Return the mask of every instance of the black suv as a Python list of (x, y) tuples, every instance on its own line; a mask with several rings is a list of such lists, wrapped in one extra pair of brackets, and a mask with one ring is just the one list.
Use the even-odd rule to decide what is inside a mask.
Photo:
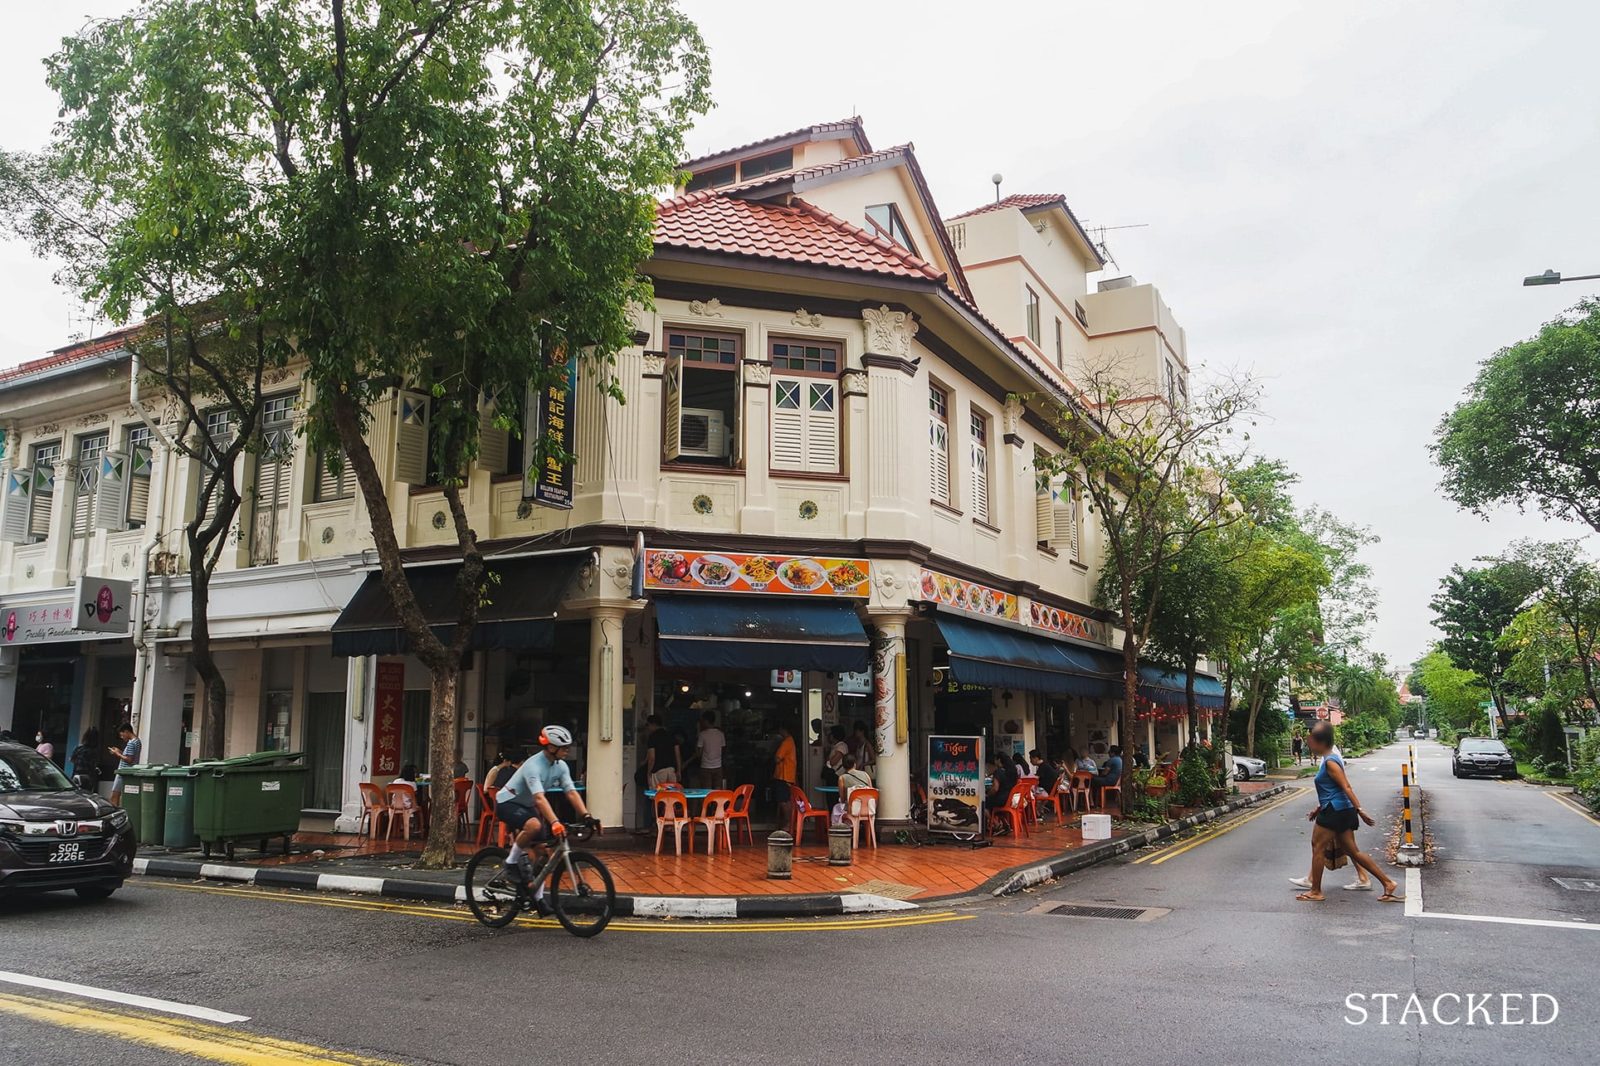
[(1452, 769), (1455, 777), (1475, 775), (1496, 776), (1509, 779), (1517, 776), (1516, 762), (1504, 743), (1496, 739), (1474, 738), (1461, 738), (1453, 752)]
[(0, 897), (15, 893), (73, 889), (83, 898), (100, 899), (111, 895), (131, 873), (136, 844), (128, 815), (99, 797), (75, 788), (52, 762), (25, 745), (0, 741)]

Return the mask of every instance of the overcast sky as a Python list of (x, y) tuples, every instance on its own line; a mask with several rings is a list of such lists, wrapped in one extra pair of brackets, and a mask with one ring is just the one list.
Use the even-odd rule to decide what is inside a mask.
[[(1551, 267), (1569, 274), (1600, 273), (1600, 220), (1597, 211), (1600, 3), (1493, 3), (1005, 3), (816, 0), (783, 10), (727, 0), (682, 0), (711, 44), (717, 109), (694, 132), (695, 154), (859, 112), (876, 146), (912, 141), (946, 216), (992, 198), (991, 173), (1003, 173), (1005, 192), (1061, 192), (1089, 224), (1146, 226), (1107, 234), (1120, 271), (1157, 284), (1188, 333), (1190, 356), (1202, 366), (1251, 369), (1265, 380), (1268, 417), (1256, 435), (1263, 453), (1285, 459), (1302, 477), (1299, 495), (1382, 537), (1369, 554), (1381, 593), (1374, 645), (1398, 664), (1413, 660), (1433, 637), (1427, 600), (1449, 564), (1498, 550), (1517, 536), (1574, 536), (1574, 531), (1509, 513), (1484, 522), (1439, 499), (1426, 445), (1482, 359), (1594, 290), (1578, 284), (1525, 290), (1520, 277)], [(127, 10), (122, 0), (67, 0), (10, 12), (0, 52), (0, 146), (40, 146), (56, 113), (38, 62), (88, 17)], [(0, 367), (39, 355), (92, 328), (24, 247), (0, 245), (5, 304), (0, 321)]]

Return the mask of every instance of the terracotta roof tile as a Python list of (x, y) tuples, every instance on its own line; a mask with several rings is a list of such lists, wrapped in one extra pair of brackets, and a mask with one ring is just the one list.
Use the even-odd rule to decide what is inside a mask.
[(885, 238), (870, 233), (798, 198), (786, 206), (734, 199), (712, 190), (704, 190), (664, 202), (659, 208), (654, 242), (659, 246), (706, 251), (938, 281), (947, 279), (943, 271)]
[(947, 221), (953, 221), (963, 218), (999, 210), (1011, 208), (1026, 210), (1059, 202), (1065, 208), (1065, 195), (1049, 193), (1050, 194), (1013, 194), (1005, 197), (996, 202), (983, 205), (950, 217)]
[(738, 185), (721, 187), (716, 191), (724, 193), (734, 193), (757, 189), (784, 182), (801, 182), (845, 172), (906, 155), (914, 147), (909, 143), (837, 161), (761, 177)]
[(870, 144), (867, 140), (862, 121), (858, 116), (849, 119), (814, 124), (796, 129), (783, 134), (763, 138), (746, 144), (707, 153), (679, 164), (679, 169), (692, 171), (707, 161), (747, 152), (768, 145), (833, 132), (852, 132), (866, 151), (871, 151)]
[(54, 350), (49, 355), (0, 370), (0, 382), (9, 382), (117, 350), (121, 347), (125, 339), (139, 327), (129, 327), (77, 344)]

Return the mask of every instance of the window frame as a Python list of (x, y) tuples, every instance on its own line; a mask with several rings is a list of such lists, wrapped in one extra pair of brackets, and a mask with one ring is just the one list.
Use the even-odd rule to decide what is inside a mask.
[[(910, 230), (896, 204), (891, 202), (867, 205), (864, 212), (868, 232), (882, 236), (914, 255), (919, 254), (915, 243), (910, 234)], [(889, 217), (889, 223), (887, 227), (877, 219), (872, 217), (872, 212), (881, 209), (886, 210)]]
[(989, 444), (992, 433), (993, 419), (976, 404), (969, 406), (968, 432), (969, 460), (973, 471), (969, 479), (969, 502), (975, 522), (995, 529), (991, 469), (990, 462), (992, 455)]
[(1054, 318), (1055, 336), (1055, 357), (1058, 370), (1064, 370), (1064, 327), (1063, 320), (1058, 316)]
[[(61, 460), (65, 445), (63, 437), (51, 440), (35, 442), (29, 448), (30, 465), (33, 481), (31, 494), (33, 500), (28, 533), (30, 543), (37, 543), (48, 538), (51, 515), (53, 509), (56, 486), (56, 466)], [(38, 504), (41, 498), (50, 502), (42, 511)], [(44, 530), (37, 529), (42, 515)], [(41, 470), (41, 455), (46, 467)]]
[(1042, 342), (1042, 307), (1040, 294), (1029, 285), (1025, 285), (1025, 330), (1028, 338), (1037, 348)]
[[(780, 334), (766, 336), (765, 351), (770, 367), (770, 409), (773, 415), (769, 418), (768, 465), (770, 472), (786, 475), (838, 476), (844, 473), (844, 422), (842, 381), (847, 352), (845, 343), (841, 340), (826, 338), (803, 338)], [(831, 391), (831, 408), (826, 412), (833, 424), (833, 461), (829, 469), (812, 466), (810, 441), (813, 422), (822, 418), (815, 405), (817, 384), (824, 382)], [(800, 466), (780, 464), (777, 455), (776, 439), (778, 432), (777, 413), (780, 409), (798, 411), (803, 436)], [(789, 360), (792, 356), (777, 354), (778, 347), (787, 345), (830, 350), (833, 354), (833, 370), (780, 366), (780, 359)], [(806, 383), (798, 398), (798, 408), (780, 408), (781, 390), (787, 382)], [(809, 355), (804, 355), (801, 362), (809, 361)]]
[[(143, 528), (148, 521), (149, 494), (154, 488), (152, 479), (155, 436), (154, 429), (146, 423), (130, 423), (123, 428), (123, 447), (126, 459), (129, 488), (124, 517), (129, 529)], [(136, 519), (133, 514), (134, 495), (132, 486), (137, 479), (145, 482), (145, 515)], [(142, 474), (139, 455), (142, 451), (145, 456)]]
[[(660, 453), (662, 466), (714, 473), (742, 473), (744, 465), (744, 439), (745, 427), (743, 366), (746, 358), (747, 334), (739, 329), (706, 329), (696, 325), (679, 326), (669, 322), (663, 326), (661, 352), (665, 363), (665, 376), (662, 384)], [(732, 396), (731, 411), (733, 422), (727, 428), (730, 446), (726, 458), (684, 455), (681, 446), (683, 372), (692, 371), (730, 373)], [(691, 349), (686, 345), (673, 346), (674, 336), (732, 340), (731, 362), (710, 362), (685, 358)], [(675, 366), (680, 377), (678, 381), (679, 397), (677, 404), (679, 455), (668, 458), (669, 425), (673, 402), (671, 378)], [(692, 350), (703, 353), (705, 349), (701, 347)]]

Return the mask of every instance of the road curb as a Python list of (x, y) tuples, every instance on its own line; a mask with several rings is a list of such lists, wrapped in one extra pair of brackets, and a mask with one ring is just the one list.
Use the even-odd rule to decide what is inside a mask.
[(996, 886), (989, 890), (990, 896), (999, 897), (1016, 893), (1171, 837), (1182, 831), (1254, 805), (1289, 790), (1289, 784), (1283, 783), (1261, 792), (1239, 797), (1221, 805), (1180, 818), (1129, 836), (1069, 852), (1053, 860), (1010, 873)]
[[(254, 867), (154, 858), (135, 858), (134, 875), (192, 880), (213, 880), (261, 886), (380, 896), (389, 898), (452, 903), (465, 902), (465, 886), (439, 882), (326, 873), (280, 867)], [(617, 896), (617, 916), (706, 919), (795, 918), (896, 912), (921, 909), (919, 904), (866, 893), (718, 897)]]

